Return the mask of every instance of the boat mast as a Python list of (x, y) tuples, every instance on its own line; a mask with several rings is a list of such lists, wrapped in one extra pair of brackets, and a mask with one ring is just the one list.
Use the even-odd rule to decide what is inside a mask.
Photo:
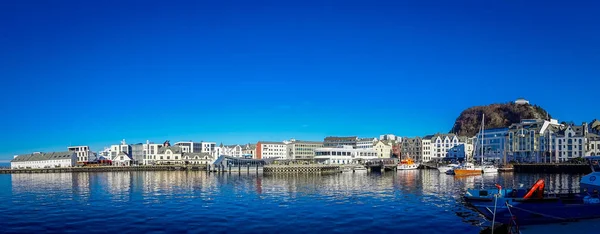
[(483, 147), (484, 149), (484, 135), (483, 137), (484, 133), (483, 134), (484, 130), (484, 122), (485, 114), (482, 114), (482, 118), (481, 133), (480, 132), (481, 136), (481, 164), (483, 167), (484, 161), (483, 156), (484, 152)]

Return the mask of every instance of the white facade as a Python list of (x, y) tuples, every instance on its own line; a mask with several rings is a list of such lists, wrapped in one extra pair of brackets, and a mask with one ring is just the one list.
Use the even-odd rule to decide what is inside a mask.
[(41, 168), (71, 167), (75, 166), (78, 160), (76, 152), (69, 151), (65, 152), (42, 153), (38, 152), (30, 154), (20, 155), (15, 156), (11, 162), (11, 169), (21, 169), (30, 168), (34, 169)]
[(151, 165), (155, 163), (158, 158), (158, 152), (159, 150), (162, 146), (162, 144), (157, 144), (146, 141), (146, 142), (147, 143), (143, 144), (144, 155), (143, 164), (146, 165)]
[(356, 146), (357, 149), (371, 149), (373, 148), (375, 143), (378, 141), (377, 138), (361, 138), (359, 139), (358, 140)]
[(132, 161), (131, 155), (126, 154), (128, 153), (123, 152), (119, 152), (116, 157), (112, 158), (112, 165), (115, 166), (130, 166)]
[(587, 139), (587, 147), (586, 156), (600, 156), (600, 136), (594, 134), (590, 134)]
[(554, 139), (553, 139), (557, 148), (557, 154), (553, 156), (561, 162), (567, 161), (574, 158), (580, 157), (584, 157), (586, 152), (586, 144), (585, 146), (586, 139), (583, 134), (575, 132), (572, 126), (567, 126), (565, 130), (559, 135)]
[(323, 142), (311, 141), (302, 141), (293, 139), (287, 144), (288, 154), (287, 159), (300, 160), (310, 160), (314, 159), (315, 153), (315, 149), (319, 148), (323, 148), (324, 146)]
[(315, 149), (315, 155), (314, 159), (319, 163), (324, 164), (352, 164), (357, 163), (361, 160), (377, 159), (377, 152), (373, 149), (354, 149), (350, 146), (340, 146), (342, 147), (328, 148), (319, 148)]
[(68, 146), (68, 151), (76, 152), (78, 162), (87, 162), (92, 160), (94, 160), (89, 157), (94, 155), (93, 154), (90, 150), (89, 146), (70, 146), (69, 148)]
[(401, 143), (402, 138), (398, 136), (396, 136), (393, 134), (386, 134), (384, 135), (380, 135), (379, 140), (395, 141), (399, 143)]
[[(453, 150), (456, 147), (464, 143), (465, 142), (460, 142), (457, 136), (453, 134), (437, 134), (430, 137), (425, 137), (432, 141), (428, 144), (430, 149), (427, 157), (423, 156), (423, 162), (427, 162), (435, 159), (438, 160), (444, 159), (447, 155), (449, 151)], [(424, 155), (426, 153), (424, 149)]]
[(427, 136), (422, 139), (422, 141), (421, 154), (415, 158), (414, 159), (419, 162), (427, 162), (431, 161), (432, 157), (431, 150), (431, 137), (427, 137)]
[(243, 153), (243, 148), (239, 145), (231, 145), (229, 146), (224, 146), (222, 149), (222, 154), (220, 155), (224, 155), (241, 158)]
[(214, 142), (201, 142), (201, 152), (204, 153), (213, 153), (216, 147), (216, 143)]
[(270, 158), (281, 159), (287, 159), (288, 152), (286, 143), (281, 142), (258, 142), (256, 152), (257, 158), (264, 159)]
[(525, 104), (529, 104), (529, 101), (523, 98), (518, 98), (515, 102), (515, 104), (523, 105)]

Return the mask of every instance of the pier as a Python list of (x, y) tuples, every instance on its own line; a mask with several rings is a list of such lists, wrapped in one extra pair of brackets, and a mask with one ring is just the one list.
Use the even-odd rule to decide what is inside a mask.
[(513, 164), (514, 172), (531, 173), (561, 173), (586, 174), (591, 172), (590, 166), (586, 164), (562, 163), (537, 163), (533, 164)]
[(203, 164), (197, 165), (165, 165), (143, 166), (123, 166), (119, 167), (115, 166), (107, 166), (85, 167), (74, 167), (52, 168), (28, 169), (0, 169), (0, 174), (7, 174), (30, 173), (63, 173), (86, 172), (102, 172), (125, 171), (169, 171), (202, 170), (206, 170), (207, 166)]
[(340, 173), (342, 168), (338, 165), (267, 165), (263, 167), (263, 174), (293, 174), (314, 173), (325, 174)]
[(398, 160), (394, 159), (373, 159), (371, 160), (367, 160), (364, 164), (364, 165), (367, 169), (368, 172), (379, 171), (383, 172), (388, 171), (395, 171), (397, 170)]

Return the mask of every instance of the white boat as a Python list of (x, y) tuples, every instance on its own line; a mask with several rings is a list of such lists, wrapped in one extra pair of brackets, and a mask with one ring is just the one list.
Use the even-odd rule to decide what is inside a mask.
[(472, 163), (464, 163), (464, 164), (458, 167), (453, 169), (453, 174), (458, 176), (477, 175), (481, 175), (482, 171), (482, 169), (480, 166), (476, 166)]
[(441, 173), (444, 173), (448, 171), (449, 170), (451, 170), (459, 166), (459, 164), (457, 164), (451, 163), (453, 164), (444, 165), (446, 166), (441, 166), (437, 168)]
[(496, 166), (492, 165), (484, 165), (482, 169), (484, 174), (491, 174), (498, 173), (498, 168)]
[(366, 167), (362, 166), (356, 166), (352, 169), (355, 171), (364, 171), (362, 170), (366, 171), (368, 169)]
[(402, 160), (401, 161), (397, 166), (397, 170), (411, 170), (418, 169), (419, 165), (418, 163), (413, 163), (415, 162), (411, 159), (410, 158)]

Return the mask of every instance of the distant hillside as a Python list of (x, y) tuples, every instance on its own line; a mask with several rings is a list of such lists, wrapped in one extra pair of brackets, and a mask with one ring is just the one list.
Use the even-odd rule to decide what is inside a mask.
[(518, 123), (523, 119), (545, 119), (551, 116), (542, 108), (536, 105), (507, 103), (505, 104), (493, 104), (485, 106), (475, 106), (464, 110), (456, 120), (450, 133), (456, 133), (460, 136), (466, 136), (471, 137), (476, 135), (481, 125), (481, 119), (482, 113), (485, 114), (485, 129), (507, 127), (514, 123)]

